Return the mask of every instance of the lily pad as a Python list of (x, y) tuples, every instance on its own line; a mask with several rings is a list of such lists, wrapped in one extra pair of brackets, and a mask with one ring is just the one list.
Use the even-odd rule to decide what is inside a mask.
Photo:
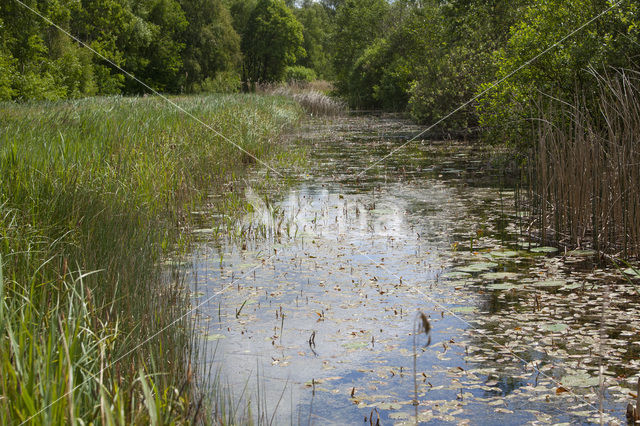
[(485, 273), (480, 276), (482, 279), (489, 280), (502, 280), (513, 279), (517, 277), (518, 275), (517, 273), (507, 272), (491, 272), (489, 273)]
[(200, 229), (196, 229), (192, 230), (192, 233), (201, 235), (212, 234), (215, 232), (214, 229), (210, 228), (202, 228)]
[(590, 387), (599, 385), (599, 378), (590, 376), (587, 372), (575, 372), (577, 373), (567, 375), (563, 377), (560, 381), (563, 385), (571, 387)]
[(498, 264), (493, 262), (475, 262), (477, 263), (472, 263), (468, 265), (455, 268), (456, 271), (471, 273), (474, 273), (487, 271), (498, 266)]
[(565, 285), (567, 281), (561, 280), (541, 280), (543, 281), (539, 281), (531, 283), (530, 285), (537, 287), (560, 287)]
[(206, 339), (210, 341), (212, 341), (224, 339), (226, 338), (226, 336), (222, 334), (218, 334), (214, 333), (215, 334), (210, 334), (206, 336)]
[(544, 246), (540, 247), (535, 247), (529, 250), (532, 252), (535, 253), (554, 253), (558, 251), (559, 250), (555, 247)]
[(553, 332), (561, 332), (569, 328), (570, 327), (566, 324), (562, 323), (554, 323), (550, 324), (544, 324), (540, 327), (544, 330), (550, 331)]
[(594, 250), (574, 250), (567, 252), (567, 255), (572, 256), (585, 256), (583, 257), (593, 256), (597, 254), (598, 253)]
[(348, 343), (341, 344), (345, 349), (354, 350), (367, 348), (369, 343), (367, 342), (352, 342)]
[(447, 278), (458, 279), (471, 277), (471, 274), (466, 272), (456, 271), (451, 271), (453, 272), (448, 272), (441, 275), (442, 278)]
[(486, 285), (487, 289), (494, 290), (509, 290), (514, 289), (518, 287), (516, 284), (507, 282), (502, 282), (504, 283), (497, 283)]
[(458, 306), (460, 307), (455, 307), (451, 309), (452, 312), (459, 313), (468, 313), (477, 312), (478, 310), (476, 307), (472, 306)]
[(584, 287), (582, 283), (570, 283), (572, 284), (568, 284), (561, 287), (561, 290), (571, 290)]
[(623, 270), (624, 274), (628, 275), (632, 278), (640, 278), (640, 269), (638, 268), (634, 268), (630, 267)]
[(492, 257), (503, 258), (507, 258), (514, 257), (518, 256), (518, 252), (510, 250), (505, 250), (507, 251), (494, 251), (490, 253)]

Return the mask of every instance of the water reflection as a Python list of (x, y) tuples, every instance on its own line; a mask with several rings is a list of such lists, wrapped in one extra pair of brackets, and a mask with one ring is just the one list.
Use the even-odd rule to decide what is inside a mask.
[[(205, 242), (193, 253), (192, 285), (197, 301), (213, 298), (199, 313), (209, 357), (239, 401), (250, 402), (255, 416), (283, 423), (356, 423), (376, 413), (384, 423), (412, 422), (414, 389), (417, 385), (420, 422), (520, 423), (543, 420), (584, 422), (593, 417), (597, 397), (591, 388), (578, 385), (570, 392), (557, 392), (561, 378), (584, 373), (591, 379), (596, 358), (584, 351), (589, 339), (572, 340), (583, 333), (593, 339), (594, 327), (583, 325), (601, 305), (597, 295), (581, 296), (579, 305), (564, 304), (576, 280), (562, 259), (520, 251), (511, 193), (505, 190), (505, 175), (494, 167), (483, 171), (482, 148), (452, 142), (420, 143), (398, 153), (356, 180), (356, 174), (403, 142), (397, 135), (412, 134), (416, 129), (398, 119), (352, 118), (329, 123), (315, 123), (303, 133), (314, 146), (310, 171), (278, 202), (270, 206), (254, 193), (246, 192), (253, 207), (252, 225), (270, 228), (267, 239), (232, 241), (216, 246)], [(413, 324), (418, 310), (429, 316), (433, 327), (431, 346), (417, 348), (417, 372), (413, 373)], [(616, 416), (622, 403), (623, 388), (604, 403)], [(581, 323), (571, 319), (580, 312), (586, 315)]]

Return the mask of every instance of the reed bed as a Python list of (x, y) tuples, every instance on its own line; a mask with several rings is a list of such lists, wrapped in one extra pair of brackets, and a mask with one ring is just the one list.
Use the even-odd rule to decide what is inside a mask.
[(332, 90), (326, 82), (314, 82), (310, 83), (298, 82), (293, 82), (286, 84), (279, 83), (275, 84), (262, 84), (257, 88), (259, 92), (291, 98), (303, 107), (308, 114), (315, 116), (335, 116), (345, 111), (347, 107), (343, 101), (332, 97), (327, 94)]
[(592, 248), (601, 253), (628, 258), (638, 258), (640, 254), (640, 146), (638, 138), (640, 134), (640, 73), (628, 70), (619, 70), (605, 76), (593, 72), (599, 84), (597, 100), (590, 108), (586, 99), (578, 99), (571, 105), (558, 102), (544, 112), (536, 127), (537, 145), (532, 161), (531, 176), (533, 197), (532, 214), (542, 239), (566, 246)]
[[(88, 99), (51, 103), (0, 104), (0, 330), (0, 424), (34, 423), (39, 424), (95, 423), (114, 424), (182, 423), (197, 420), (201, 414), (201, 398), (195, 383), (192, 318), (188, 314), (189, 296), (178, 272), (164, 265), (168, 254), (185, 249), (187, 242), (188, 211), (210, 192), (223, 192), (228, 184), (255, 164), (255, 160), (158, 98), (115, 98)], [(287, 160), (277, 138), (299, 118), (301, 112), (295, 103), (279, 97), (249, 95), (177, 97), (173, 100), (257, 157), (266, 161)]]

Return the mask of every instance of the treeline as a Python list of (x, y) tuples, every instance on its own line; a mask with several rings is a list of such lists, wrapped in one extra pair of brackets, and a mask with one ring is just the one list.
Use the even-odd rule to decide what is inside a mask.
[[(481, 124), (503, 138), (515, 140), (520, 136), (527, 119), (536, 115), (540, 104), (553, 97), (571, 102), (576, 96), (591, 98), (598, 95), (597, 84), (589, 69), (604, 70), (610, 67), (636, 68), (640, 55), (640, 9), (637, 2), (625, 0), (589, 24), (589, 20), (614, 5), (614, 1), (602, 0), (399, 0), (392, 2), (384, 0), (343, 0), (337, 9), (334, 42), (334, 61), (338, 88), (353, 107), (409, 110), (414, 118), (422, 122), (434, 122), (474, 97), (479, 97), (442, 124), (451, 127), (465, 127)], [(585, 27), (530, 64), (526, 63), (586, 23)], [(491, 83), (506, 78), (524, 64), (524, 68), (493, 89)]]
[[(119, 66), (157, 91), (169, 93), (184, 93), (204, 91), (238, 91), (241, 82), (282, 80), (287, 72), (290, 78), (313, 79), (317, 74), (311, 69), (324, 67), (320, 45), (323, 36), (316, 27), (313, 33), (303, 37), (303, 27), (286, 4), (281, 0), (23, 0), (30, 10), (17, 2), (10, 0), (0, 3), (0, 100), (56, 99), (111, 94), (141, 94), (150, 90), (117, 70)], [(37, 15), (38, 13), (97, 51), (96, 55)], [(310, 23), (316, 18), (305, 11), (299, 16)]]
[[(26, 0), (27, 4), (91, 46), (95, 50), (157, 90), (172, 93), (239, 90), (243, 82), (249, 91), (254, 83), (321, 78), (335, 82), (336, 91), (354, 108), (408, 111), (419, 122), (435, 122), (469, 100), (476, 98), (442, 124), (447, 127), (460, 128), (481, 125), (503, 139), (518, 140), (529, 118), (535, 116), (547, 99), (597, 98), (596, 82), (590, 69), (636, 68), (640, 52), (640, 8), (635, 1), (625, 0), (530, 64), (526, 62), (615, 4), (610, 0), (297, 0)], [(0, 4), (0, 99), (61, 98), (113, 93), (140, 94), (147, 89), (122, 74), (112, 64), (96, 56), (16, 2), (10, 0)], [(491, 83), (509, 77), (495, 89)]]

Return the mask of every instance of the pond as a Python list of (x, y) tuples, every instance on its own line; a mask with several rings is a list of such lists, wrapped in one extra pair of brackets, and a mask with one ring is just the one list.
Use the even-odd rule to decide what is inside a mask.
[(310, 121), (298, 135), (310, 148), (311, 163), (284, 194), (267, 197), (248, 187), (245, 194), (254, 211), (242, 224), (244, 232), (256, 238), (206, 239), (207, 229), (192, 256), (188, 278), (197, 315), (207, 373), (231, 394), (238, 407), (249, 405), (255, 422), (282, 424), (414, 424), (418, 423), (492, 424), (624, 422), (625, 405), (634, 399), (640, 361), (640, 313), (637, 279), (593, 262), (593, 253), (586, 249), (561, 253), (527, 240), (527, 217), (515, 207), (513, 183), (490, 159), (490, 148), (454, 141), (417, 141), (366, 171), (372, 165), (421, 129), (391, 116), (354, 116)]

